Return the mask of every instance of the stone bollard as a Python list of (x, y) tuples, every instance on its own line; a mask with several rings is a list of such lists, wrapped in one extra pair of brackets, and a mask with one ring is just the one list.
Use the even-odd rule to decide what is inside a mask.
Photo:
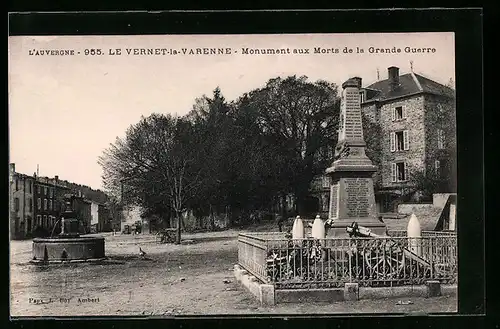
[(275, 292), (274, 285), (270, 284), (262, 284), (259, 286), (260, 294), (259, 298), (262, 305), (267, 305), (271, 306), (276, 304), (275, 297)]
[(359, 298), (359, 287), (358, 283), (345, 283), (344, 290), (344, 300), (349, 301), (357, 301)]
[(441, 296), (441, 286), (439, 281), (435, 280), (428, 280), (430, 281), (426, 281), (427, 298), (428, 297), (436, 297)]
[(325, 226), (319, 215), (317, 215), (312, 226), (311, 236), (316, 239), (325, 239)]
[(294, 222), (292, 229), (292, 239), (303, 239), (305, 235), (305, 231), (303, 223), (300, 217), (301, 216), (297, 216)]
[(415, 214), (412, 214), (409, 220), (407, 227), (407, 235), (409, 246), (410, 251), (418, 255), (419, 256), (421, 256), (422, 252), (421, 239), (421, 229), (419, 221)]

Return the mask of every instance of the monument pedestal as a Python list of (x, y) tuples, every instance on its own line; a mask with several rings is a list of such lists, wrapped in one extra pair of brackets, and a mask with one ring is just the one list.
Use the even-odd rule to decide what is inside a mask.
[(346, 228), (354, 222), (369, 229), (376, 234), (385, 235), (386, 229), (385, 224), (379, 221), (375, 202), (373, 180), (372, 176), (377, 169), (366, 155), (365, 150), (366, 145), (364, 141), (359, 94), (359, 90), (361, 83), (359, 78), (353, 78), (343, 84), (339, 138), (336, 149), (335, 160), (330, 168), (326, 169), (326, 174), (331, 176), (329, 219), (330, 227), (327, 233), (327, 237), (349, 237)]

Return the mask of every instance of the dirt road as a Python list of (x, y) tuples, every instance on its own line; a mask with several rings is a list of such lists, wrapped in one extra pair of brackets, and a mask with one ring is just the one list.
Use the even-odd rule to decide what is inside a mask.
[[(11, 316), (22, 316), (149, 315), (156, 316), (210, 314), (274, 314), (400, 312), (456, 312), (457, 302), (456, 297), (424, 298), (411, 298), (412, 305), (396, 305), (397, 299), (370, 301), (306, 304), (283, 304), (272, 307), (262, 307), (253, 296), (236, 284), (233, 275), (233, 266), (237, 261), (237, 231), (219, 232), (185, 235), (184, 239), (192, 239), (194, 243), (184, 245), (156, 244), (153, 236), (143, 235), (118, 235), (106, 234), (106, 254), (110, 260), (104, 264), (85, 264), (37, 266), (28, 263), (31, 257), (31, 241), (11, 241)], [(147, 253), (144, 259), (139, 256), (139, 246)]]

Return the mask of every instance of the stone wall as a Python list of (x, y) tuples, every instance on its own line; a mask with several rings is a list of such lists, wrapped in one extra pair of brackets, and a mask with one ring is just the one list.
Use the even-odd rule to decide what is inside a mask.
[[(424, 97), (422, 96), (411, 97), (399, 99), (383, 104), (380, 109), (380, 125), (382, 129), (380, 141), (381, 145), (381, 168), (379, 168), (382, 176), (381, 183), (383, 187), (399, 188), (406, 187), (408, 183), (392, 183), (391, 164), (396, 161), (404, 161), (408, 163), (410, 175), (412, 170), (418, 170), (424, 167), (426, 145), (425, 144)], [(409, 130), (409, 150), (391, 152), (390, 137), (390, 133), (396, 131)], [(404, 106), (406, 113), (406, 118), (398, 121), (392, 121), (392, 110), (398, 106)]]
[(412, 204), (406, 203), (402, 204), (398, 204), (398, 213), (403, 214), (422, 213), (420, 212), (430, 211), (434, 209), (436, 207), (431, 203), (414, 203)]
[[(452, 159), (453, 153), (450, 155), (450, 149), (454, 149), (456, 135), (456, 116), (454, 100), (449, 98), (433, 95), (425, 95), (425, 112), (426, 148), (427, 170), (433, 170), (435, 160), (448, 160), (452, 167), (448, 168), (451, 175), (456, 175), (454, 165), (457, 159)], [(438, 129), (443, 129), (445, 133), (445, 149), (438, 149)]]
[(437, 193), (433, 194), (433, 205), (436, 207), (444, 207), (450, 195), (456, 195), (456, 193)]

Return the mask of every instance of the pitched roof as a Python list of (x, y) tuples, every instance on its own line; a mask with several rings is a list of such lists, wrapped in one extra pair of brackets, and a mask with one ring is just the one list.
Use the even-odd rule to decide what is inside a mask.
[(376, 82), (364, 88), (368, 90), (366, 101), (377, 100), (386, 100), (410, 95), (420, 93), (427, 93), (449, 97), (454, 97), (455, 93), (453, 89), (450, 88), (416, 73), (411, 72), (411, 73), (404, 74), (399, 76), (399, 81), (400, 85), (394, 90), (389, 89), (389, 80), (387, 79)]

